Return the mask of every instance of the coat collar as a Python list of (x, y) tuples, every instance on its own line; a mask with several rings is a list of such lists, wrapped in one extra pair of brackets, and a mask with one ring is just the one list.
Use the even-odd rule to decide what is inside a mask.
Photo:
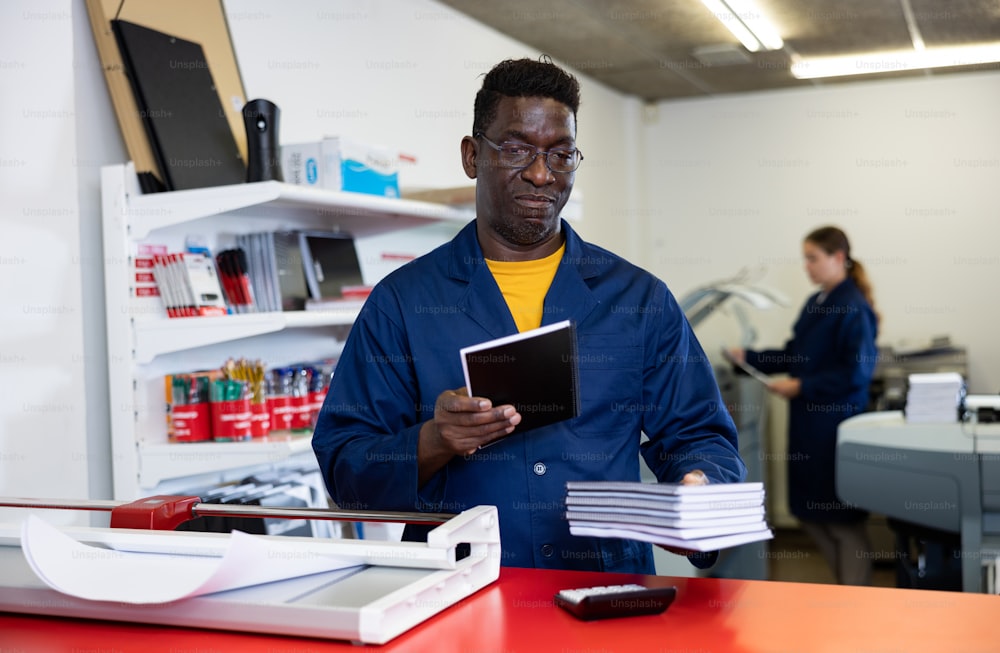
[[(855, 282), (848, 276), (827, 293), (824, 299), (824, 304), (832, 302), (843, 302), (851, 293), (857, 289)], [(815, 302), (822, 295), (821, 291), (814, 294), (810, 299)]]
[[(449, 266), (449, 276), (457, 280), (471, 281), (480, 268), (485, 268), (485, 259), (476, 233), (476, 221), (472, 220), (453, 238)], [(566, 247), (563, 262), (575, 267), (582, 278), (591, 278), (600, 274), (601, 268), (610, 264), (608, 254), (596, 251), (587, 243), (583, 241), (564, 218), (561, 222), (561, 229), (565, 239)]]
[[(459, 308), (494, 337), (500, 337), (517, 331), (509, 309), (498, 313), (497, 306), (507, 306), (487, 265), (477, 237), (475, 221), (470, 221), (453, 240), (447, 272), (451, 278), (469, 283), (468, 288), (459, 301)], [(566, 244), (564, 255), (544, 301), (543, 325), (569, 319), (579, 324), (601, 303), (595, 298), (585, 280), (599, 275), (606, 268), (610, 268), (613, 259), (609, 254), (585, 243), (564, 219), (561, 224)]]

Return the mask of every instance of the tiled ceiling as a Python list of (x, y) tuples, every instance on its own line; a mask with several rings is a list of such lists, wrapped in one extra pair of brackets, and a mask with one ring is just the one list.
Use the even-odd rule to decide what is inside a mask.
[[(774, 24), (786, 44), (783, 49), (769, 52), (747, 52), (700, 0), (440, 0), (447, 5), (623, 93), (651, 101), (880, 79), (1000, 70), (998, 63), (847, 76), (820, 80), (798, 80), (791, 74), (790, 65), (798, 57), (826, 56), (912, 49), (914, 34), (929, 48), (1000, 42), (1000, 0), (757, 0), (756, 7)], [(735, 64), (708, 58), (712, 54), (739, 61)]]

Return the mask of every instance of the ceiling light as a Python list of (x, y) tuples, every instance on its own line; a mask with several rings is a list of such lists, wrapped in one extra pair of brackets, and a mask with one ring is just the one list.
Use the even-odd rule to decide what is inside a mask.
[(777, 50), (783, 47), (783, 41), (777, 30), (764, 16), (751, 0), (700, 0), (712, 13), (749, 51), (754, 52), (765, 50)]
[(827, 57), (801, 58), (791, 65), (791, 74), (798, 79), (807, 79), (880, 73), (971, 65), (1000, 62), (1000, 44), (992, 43), (978, 45), (898, 51)]

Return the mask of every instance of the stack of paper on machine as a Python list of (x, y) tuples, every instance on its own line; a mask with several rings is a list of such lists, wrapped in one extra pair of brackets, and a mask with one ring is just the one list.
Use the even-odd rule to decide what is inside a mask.
[(772, 538), (772, 533), (765, 521), (764, 494), (763, 484), (759, 482), (689, 486), (675, 484), (607, 481), (572, 481), (567, 483), (566, 514), (573, 535), (633, 539), (694, 551), (711, 551)]
[(908, 377), (908, 388), (904, 413), (907, 422), (957, 422), (958, 412), (965, 393), (965, 380), (959, 373), (935, 373), (911, 374)]

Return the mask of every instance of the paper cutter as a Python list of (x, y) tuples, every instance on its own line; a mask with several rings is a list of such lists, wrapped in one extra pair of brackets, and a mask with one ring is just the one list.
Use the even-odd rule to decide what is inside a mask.
[(53, 590), (34, 574), (21, 551), (20, 523), (0, 523), (0, 611), (45, 615), (346, 640), (364, 644), (383, 644), (498, 579), (501, 555), (497, 507), (477, 506), (458, 514), (323, 510), (201, 503), (197, 496), (155, 496), (132, 502), (0, 498), (0, 507), (69, 509), (111, 511), (111, 528), (60, 526), (62, 532), (85, 544), (128, 551), (221, 556), (228, 546), (229, 534), (166, 530), (201, 515), (439, 524), (429, 532), (426, 542), (406, 542), (255, 535), (302, 547), (303, 555), (321, 553), (358, 559), (359, 566), (159, 604), (129, 604), (81, 599)]

